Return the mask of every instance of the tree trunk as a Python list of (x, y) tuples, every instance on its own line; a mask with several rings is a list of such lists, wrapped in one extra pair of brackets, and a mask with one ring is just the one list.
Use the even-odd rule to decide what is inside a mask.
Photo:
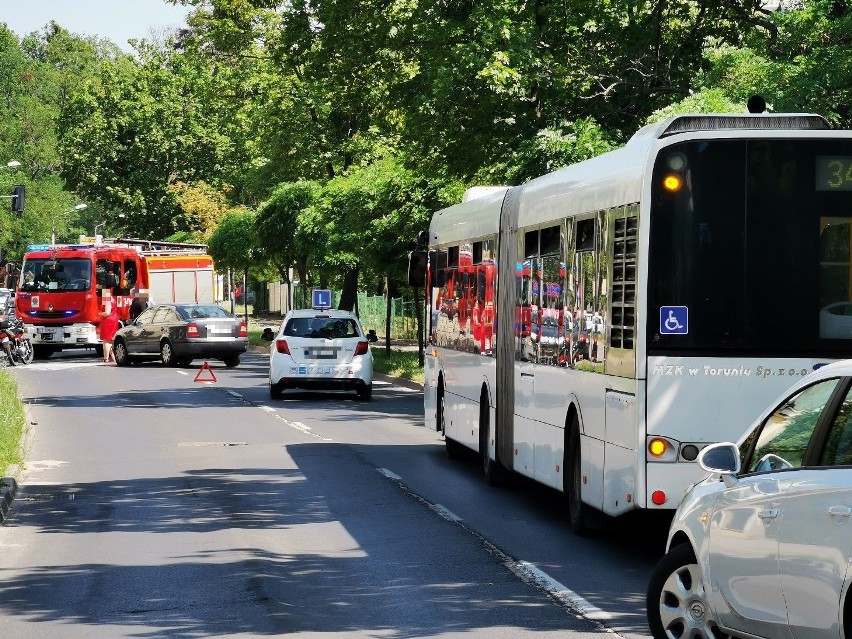
[(338, 309), (341, 310), (353, 311), (357, 303), (358, 280), (359, 272), (357, 265), (349, 269), (345, 275), (340, 299)]

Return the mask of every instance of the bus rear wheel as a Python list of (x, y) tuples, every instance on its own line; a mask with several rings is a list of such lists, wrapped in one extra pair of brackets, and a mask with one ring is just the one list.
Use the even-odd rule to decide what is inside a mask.
[(481, 461), (486, 482), (489, 486), (493, 486), (501, 484), (507, 480), (508, 473), (499, 461), (490, 457), (490, 432), (491, 428), (490, 419), (490, 406), (487, 394), (484, 389), (480, 397), (479, 420), (479, 435), (480, 433), (479, 445)]
[(580, 437), (579, 428), (579, 419), (575, 413), (571, 419), (570, 428), (564, 452), (563, 471), (563, 489), (566, 500), (571, 529), (576, 534), (581, 536), (588, 533), (588, 506), (582, 502), (581, 491), (582, 475)]

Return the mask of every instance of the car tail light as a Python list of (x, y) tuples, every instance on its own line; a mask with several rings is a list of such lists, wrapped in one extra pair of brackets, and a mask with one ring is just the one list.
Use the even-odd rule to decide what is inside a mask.
[(247, 326), (245, 322), (241, 322), (239, 330), (239, 337), (247, 337)]
[(365, 341), (359, 341), (357, 345), (355, 350), (354, 355), (364, 355), (368, 353), (369, 347), (369, 342)]
[(276, 342), (276, 348), (277, 352), (290, 355), (289, 347), (285, 339), (277, 339)]
[(192, 322), (187, 325), (186, 331), (186, 335), (188, 338), (193, 337), (199, 337), (200, 335), (198, 325), (194, 322)]

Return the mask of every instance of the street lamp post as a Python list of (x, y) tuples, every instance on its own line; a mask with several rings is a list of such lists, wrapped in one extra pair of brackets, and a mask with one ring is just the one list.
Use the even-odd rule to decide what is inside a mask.
[[(78, 212), (84, 210), (88, 208), (87, 204), (81, 202), (74, 206), (74, 207), (63, 212), (63, 216), (66, 216), (74, 212)], [(54, 225), (52, 232), (51, 245), (55, 247), (55, 220)]]

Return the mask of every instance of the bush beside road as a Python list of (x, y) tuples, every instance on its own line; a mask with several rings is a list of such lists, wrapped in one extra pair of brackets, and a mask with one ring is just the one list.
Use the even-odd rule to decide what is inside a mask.
[(4, 475), (12, 466), (20, 466), (22, 460), (21, 441), (25, 424), (25, 413), (23, 405), (18, 396), (18, 388), (15, 380), (6, 370), (0, 370), (0, 470)]

